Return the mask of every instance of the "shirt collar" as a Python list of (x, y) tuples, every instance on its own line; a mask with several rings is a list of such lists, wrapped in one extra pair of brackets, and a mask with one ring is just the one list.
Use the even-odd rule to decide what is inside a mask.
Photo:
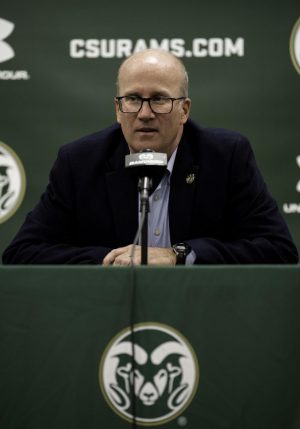
[[(177, 151), (177, 148), (176, 148), (168, 161), (166, 170), (164, 175), (161, 180), (156, 189), (157, 190), (161, 189), (161, 187), (168, 183), (170, 186), (170, 181), (173, 169)], [(152, 196), (151, 194), (151, 196), (150, 199)]]
[(171, 176), (173, 169), (175, 160), (178, 147), (176, 147), (176, 148), (172, 154), (169, 160), (168, 159), (167, 169), (169, 173), (169, 177)]

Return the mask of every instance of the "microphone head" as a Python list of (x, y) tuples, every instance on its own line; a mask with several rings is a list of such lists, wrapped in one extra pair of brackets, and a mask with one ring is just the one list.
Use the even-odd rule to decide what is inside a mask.
[(165, 167), (166, 169), (167, 163), (167, 157), (166, 153), (162, 153), (156, 152), (150, 149), (145, 150), (138, 152), (140, 153), (130, 154), (125, 156), (125, 167), (128, 168), (151, 167)]
[(162, 178), (166, 170), (167, 164), (167, 153), (162, 153), (156, 152), (150, 149), (146, 149), (137, 153), (131, 154), (125, 156), (125, 166), (130, 172), (137, 181), (139, 178), (148, 177), (153, 180), (154, 185), (153, 190), (155, 189)]
[(130, 154), (125, 156), (125, 167), (133, 170), (134, 174), (140, 177), (151, 176), (160, 172), (165, 172), (167, 165), (167, 153), (162, 153), (156, 152), (150, 149), (147, 149), (138, 153)]

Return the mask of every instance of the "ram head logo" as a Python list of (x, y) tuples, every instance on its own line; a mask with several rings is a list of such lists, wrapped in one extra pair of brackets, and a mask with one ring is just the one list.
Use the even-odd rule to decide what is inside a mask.
[(1, 166), (0, 164), (0, 198), (7, 194), (9, 187), (9, 178), (7, 173), (8, 167), (6, 166)]
[(177, 337), (168, 333), (168, 337), (164, 334), (162, 342), (154, 341), (153, 337), (158, 334), (156, 325), (152, 330), (147, 326), (145, 330), (139, 329), (133, 336), (129, 333), (115, 342), (107, 354), (101, 368), (102, 390), (110, 405), (130, 420), (135, 415), (139, 423), (157, 422), (176, 415), (189, 404), (196, 390), (198, 377), (198, 367), (193, 354), (187, 344)]
[(9, 172), (10, 167), (6, 165), (1, 165), (1, 150), (0, 153), (0, 219), (2, 215), (2, 214), (6, 212), (9, 208), (13, 197), (14, 197), (15, 192), (11, 190), (10, 189), (11, 182), (10, 179), (8, 172)]
[(14, 214), (22, 202), (24, 196), (26, 184), (26, 179), (23, 166), (17, 154), (7, 145), (0, 141), (0, 224), (4, 222)]

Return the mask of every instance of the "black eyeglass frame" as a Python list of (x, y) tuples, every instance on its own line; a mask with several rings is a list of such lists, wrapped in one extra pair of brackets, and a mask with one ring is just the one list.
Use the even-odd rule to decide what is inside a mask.
[(151, 105), (151, 101), (156, 98), (155, 97), (151, 97), (147, 98), (136, 96), (136, 98), (140, 99), (141, 103), (140, 107), (137, 111), (133, 112), (126, 112), (122, 110), (122, 102), (121, 100), (130, 96), (116, 96), (115, 99), (118, 103), (121, 112), (124, 113), (139, 113), (142, 108), (144, 102), (148, 102), (150, 108), (153, 113), (158, 114), (168, 114), (172, 112), (173, 108), (174, 101), (187, 99), (186, 98), (188, 97), (180, 97), (176, 98), (172, 97), (159, 97), (166, 100), (171, 100), (172, 102), (170, 110), (167, 112), (156, 112), (154, 111)]

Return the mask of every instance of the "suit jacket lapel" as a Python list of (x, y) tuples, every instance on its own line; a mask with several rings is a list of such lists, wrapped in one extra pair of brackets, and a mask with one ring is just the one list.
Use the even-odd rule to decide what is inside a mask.
[(108, 163), (108, 171), (106, 174), (106, 180), (108, 196), (113, 214), (113, 219), (115, 226), (117, 243), (121, 246), (129, 244), (133, 242), (136, 231), (138, 227), (138, 196), (137, 185), (129, 173), (125, 168), (125, 155), (129, 153), (127, 144), (124, 139), (118, 146)]
[(191, 146), (184, 136), (179, 145), (173, 170), (171, 178), (171, 184), (169, 202), (169, 220), (171, 240), (172, 244), (182, 241), (187, 240), (190, 236), (193, 207), (193, 203), (199, 166), (194, 164)]

